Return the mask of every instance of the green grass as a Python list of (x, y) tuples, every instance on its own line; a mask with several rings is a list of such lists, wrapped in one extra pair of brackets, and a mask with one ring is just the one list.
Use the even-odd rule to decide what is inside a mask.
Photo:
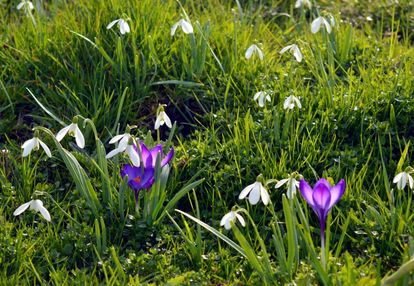
[[(0, 284), (97, 284), (112, 285), (164, 283), (168, 285), (188, 285), (282, 283), (346, 285), (377, 285), (385, 275), (390, 275), (414, 255), (412, 190), (398, 190), (392, 180), (395, 174), (412, 165), (413, 115), (414, 6), (408, 1), (391, 4), (387, 1), (354, 1), (318, 1), (311, 10), (294, 9), (295, 1), (231, 1), (217, 0), (195, 1), (150, 0), (120, 1), (39, 1), (32, 18), (15, 9), (19, 1), (0, 1), (0, 230)], [(158, 137), (176, 148), (163, 207), (189, 183), (205, 180), (176, 202), (176, 207), (224, 234), (246, 252), (247, 258), (188, 217), (172, 210), (153, 225), (135, 214), (133, 191), (122, 185), (117, 159), (105, 161), (102, 146), (108, 152), (114, 147), (107, 142), (117, 133), (123, 133), (127, 124), (139, 126), (132, 133), (147, 142)], [(344, 178), (347, 184), (345, 195), (329, 216), (329, 256), (327, 270), (322, 270), (318, 261), (320, 238), (317, 218), (299, 194), (292, 203), (283, 198), (286, 188), (274, 189), (274, 183), (267, 185), (273, 205), (267, 208), (238, 200), (239, 192), (260, 174), (267, 180), (285, 178), (294, 171), (313, 184), (320, 177), (331, 177), (335, 183)], [(81, 151), (69, 138), (61, 142), (74, 159), (67, 159), (59, 144), (43, 133), (39, 136), (51, 148), (53, 157), (48, 159), (41, 150), (23, 159), (21, 155), (23, 142), (33, 137), (32, 127), (43, 126), (55, 133), (69, 123), (76, 114), (93, 120), (100, 141), (96, 141), (90, 125), (85, 126), (86, 149)], [(18, 206), (30, 200), (35, 190), (44, 194), (39, 196), (52, 215), (52, 223), (47, 223), (38, 213), (26, 212), (15, 218), (12, 213)], [(246, 226), (227, 231), (220, 227), (220, 220), (235, 204), (245, 209), (251, 217)], [(323, 31), (312, 35), (309, 25), (317, 14), (332, 13), (336, 23), (330, 36)], [(178, 127), (174, 132), (162, 126), (159, 134), (153, 130), (158, 104), (166, 104), (166, 111)], [(174, 37), (170, 36), (170, 27), (187, 14), (194, 28), (194, 35), (185, 35), (179, 27)], [(106, 29), (111, 20), (127, 17), (132, 32), (121, 36), (117, 27)], [(282, 47), (298, 43), (304, 57), (301, 63), (296, 62), (290, 53), (278, 54)], [(262, 47), (265, 58), (245, 60), (244, 52), (253, 42)], [(303, 108), (285, 112), (282, 103), (290, 94), (300, 98)], [(271, 102), (261, 109), (252, 96), (260, 90), (271, 90)], [(402, 286), (413, 282), (413, 276), (404, 274), (396, 283)], [(77, 171), (86, 178), (76, 181)], [(81, 166), (69, 171), (71, 163)]]

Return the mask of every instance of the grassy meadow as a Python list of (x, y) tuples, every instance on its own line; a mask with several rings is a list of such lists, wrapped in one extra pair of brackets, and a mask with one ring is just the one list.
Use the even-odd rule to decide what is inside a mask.
[[(29, 1), (0, 0), (0, 285), (393, 285), (414, 285), (414, 216), (413, 212), (414, 134), (414, 4), (408, 0), (345, 1), (247, 0), (39, 0)], [(171, 128), (165, 124), (155, 129), (156, 122), (161, 122), (164, 110), (172, 122)], [(113, 144), (112, 137), (126, 133), (125, 141)], [(312, 188), (322, 177), (324, 186), (306, 190), (305, 180)], [(159, 143), (161, 149), (148, 155), (145, 146), (156, 149)], [(64, 138), (60, 130), (68, 126), (79, 129), (70, 129)], [(174, 152), (171, 162), (167, 160), (170, 149)], [(118, 154), (107, 158), (112, 149)], [(50, 158), (43, 144), (51, 150)], [(109, 23), (122, 18), (109, 28)]]

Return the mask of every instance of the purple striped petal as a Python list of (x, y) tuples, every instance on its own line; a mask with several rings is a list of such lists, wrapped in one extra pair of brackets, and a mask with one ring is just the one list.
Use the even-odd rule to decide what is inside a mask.
[(162, 155), (162, 145), (160, 144), (156, 145), (150, 152), (151, 152), (152, 160), (152, 167), (156, 168), (155, 167), (155, 166), (158, 154), (160, 154), (161, 157)]
[(341, 179), (338, 183), (338, 184), (331, 188), (330, 192), (331, 196), (329, 207), (328, 209), (332, 208), (341, 198), (343, 195), (345, 191), (346, 185), (344, 179)]
[(169, 152), (164, 158), (161, 163), (161, 167), (163, 167), (170, 162), (172, 158), (174, 155), (174, 148), (172, 147)]
[(313, 190), (309, 185), (304, 179), (301, 179), (299, 184), (299, 188), (302, 195), (308, 203), (310, 205), (313, 207), (314, 207), (313, 194)]
[(316, 184), (312, 195), (315, 206), (316, 207), (320, 209), (325, 210), (327, 209), (330, 203), (331, 199), (330, 188), (326, 187), (326, 185), (322, 184)]
[(331, 184), (328, 182), (329, 181), (323, 178), (322, 178), (318, 180), (314, 186), (314, 189), (318, 188), (320, 185), (324, 185), (328, 190), (331, 189)]

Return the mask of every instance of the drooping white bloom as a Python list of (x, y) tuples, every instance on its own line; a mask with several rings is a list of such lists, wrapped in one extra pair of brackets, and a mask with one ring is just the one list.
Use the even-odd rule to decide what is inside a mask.
[(290, 110), (294, 108), (295, 106), (295, 105), (300, 109), (302, 106), (299, 100), (296, 96), (290, 95), (292, 96), (287, 97), (284, 102), (284, 109), (290, 109)]
[(40, 212), (43, 217), (48, 221), (50, 222), (51, 221), (51, 217), (47, 209), (43, 206), (43, 202), (41, 200), (35, 199), (37, 200), (32, 200), (28, 202), (23, 204), (16, 209), (13, 214), (14, 216), (18, 216), (30, 207), (30, 210), (32, 210), (36, 212)]
[(261, 182), (257, 181), (256, 182), (250, 185), (249, 185), (243, 189), (239, 196), (239, 199), (244, 199), (249, 193), (249, 200), (250, 204), (254, 205), (258, 203), (260, 199), (261, 198), (265, 206), (269, 203), (270, 199), (270, 197), (267, 191), (264, 187)]
[(164, 110), (160, 111), (156, 119), (156, 120), (154, 128), (155, 130), (159, 129), (159, 127), (165, 124), (170, 128), (172, 128), (172, 124), (170, 119), (168, 115), (163, 111)]
[(23, 0), (16, 6), (17, 10), (19, 10), (23, 8), (23, 7), (28, 10), (33, 10), (34, 8), (34, 6), (32, 2), (27, 0)]
[(191, 23), (184, 19), (182, 19), (177, 22), (171, 27), (171, 36), (175, 36), (174, 35), (178, 27), (180, 26), (185, 34), (192, 34), (193, 32), (193, 28), (191, 24)]
[(42, 141), (35, 135), (35, 137), (24, 142), (21, 148), (23, 148), (23, 152), (22, 156), (24, 157), (28, 156), (31, 152), (33, 150), (39, 150), (39, 144), (41, 145), (48, 157), (52, 157), (51, 152), (47, 145)]
[(280, 180), (275, 186), (276, 190), (277, 189), (286, 184), (287, 184), (288, 189), (287, 193), (287, 197), (290, 199), (293, 199), (296, 194), (296, 192), (299, 187), (299, 181), (296, 180), (293, 175), (292, 175), (288, 177), (288, 178)]
[(256, 93), (255, 92), (254, 99), (256, 102), (257, 100), (260, 107), (264, 107), (265, 105), (265, 100), (268, 100), (266, 101), (271, 102), (271, 98), (268, 91), (260, 91)]
[(300, 8), (301, 6), (305, 6), (310, 9), (311, 9), (312, 5), (310, 0), (297, 0), (295, 4), (295, 8)]
[(301, 52), (299, 48), (296, 44), (292, 44), (285, 47), (280, 51), (280, 54), (282, 54), (286, 52), (287, 51), (291, 51), (295, 58), (296, 58), (297, 62), (301, 62), (303, 57)]
[(128, 145), (129, 138), (133, 138), (132, 137), (129, 132), (126, 132), (126, 133), (114, 136), (109, 142), (109, 144), (114, 144), (119, 141), (119, 144), (117, 148), (119, 148), (125, 150), (127, 145)]
[(319, 30), (322, 24), (324, 25), (327, 32), (330, 33), (331, 33), (331, 27), (330, 23), (323, 17), (321, 16), (317, 18), (311, 23), (311, 32), (313, 33), (317, 33)]
[(393, 182), (397, 184), (397, 187), (399, 190), (404, 189), (408, 181), (410, 189), (413, 189), (414, 187), (414, 181), (412, 177), (409, 173), (405, 172), (401, 172), (394, 177)]
[(107, 159), (111, 158), (119, 153), (123, 152), (128, 155), (130, 159), (134, 166), (139, 167), (140, 165), (140, 160), (139, 155), (136, 149), (138, 147), (134, 147), (134, 139), (131, 135), (127, 142), (127, 144), (123, 144), (121, 141), (117, 148), (108, 153), (106, 156)]
[(79, 128), (77, 123), (71, 123), (71, 124), (63, 128), (57, 133), (56, 138), (59, 142), (62, 140), (67, 133), (71, 136), (74, 137), (77, 144), (80, 148), (84, 148), (85, 146), (85, 140), (83, 135)]
[(260, 60), (264, 60), (263, 59), (264, 56), (262, 51), (256, 44), (252, 44), (246, 51), (245, 53), (245, 57), (246, 59), (250, 59), (254, 53), (257, 53)]
[(120, 28), (120, 33), (123, 35), (130, 32), (130, 28), (128, 24), (125, 19), (120, 18), (120, 19), (115, 20), (108, 24), (107, 29), (111, 29), (115, 24), (118, 24), (119, 30)]
[(230, 223), (236, 219), (237, 217), (237, 219), (244, 228), (245, 224), (245, 221), (243, 217), (235, 211), (230, 211), (230, 212), (224, 215), (220, 222), (220, 225), (226, 227), (224, 228), (228, 230), (231, 228), (231, 224)]

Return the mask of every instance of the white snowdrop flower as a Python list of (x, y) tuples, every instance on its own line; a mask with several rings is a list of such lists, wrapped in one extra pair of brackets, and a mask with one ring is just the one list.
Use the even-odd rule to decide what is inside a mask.
[(312, 5), (311, 1), (309, 0), (297, 0), (295, 4), (295, 8), (299, 8), (303, 6), (305, 7), (305, 6), (310, 9), (311, 9)]
[(296, 194), (297, 190), (299, 187), (299, 181), (296, 180), (293, 174), (288, 177), (288, 178), (280, 180), (275, 186), (276, 190), (286, 184), (288, 189), (287, 193), (287, 197), (290, 199), (293, 199)]
[(134, 166), (139, 167), (140, 165), (140, 160), (138, 152), (136, 149), (137, 147), (134, 146), (135, 140), (132, 136), (128, 138), (127, 144), (120, 143), (117, 148), (108, 153), (106, 156), (107, 159), (111, 158), (116, 155), (123, 152), (128, 155), (131, 161)]
[(271, 98), (268, 91), (260, 91), (256, 93), (255, 92), (254, 99), (256, 101), (258, 101), (259, 107), (264, 107), (265, 105), (265, 100), (268, 100), (266, 101), (271, 102)]
[(287, 51), (291, 51), (295, 58), (296, 58), (297, 62), (301, 62), (303, 57), (303, 56), (299, 48), (296, 44), (292, 44), (285, 47), (280, 51), (280, 54), (282, 54), (286, 52)]
[(123, 35), (130, 32), (130, 28), (128, 24), (125, 19), (120, 18), (120, 19), (115, 20), (108, 24), (107, 29), (111, 29), (115, 24), (118, 24), (119, 29), (121, 34)]
[(319, 30), (322, 24), (324, 25), (327, 32), (330, 33), (331, 33), (331, 27), (330, 23), (323, 17), (321, 16), (317, 18), (311, 23), (311, 32), (313, 33), (317, 33)]
[(224, 215), (220, 222), (220, 225), (225, 227), (226, 230), (230, 230), (231, 229), (231, 225), (230, 223), (236, 219), (237, 217), (237, 219), (244, 228), (245, 224), (246, 226), (244, 218), (236, 211), (230, 211), (230, 212)]
[(414, 187), (414, 181), (412, 177), (409, 173), (405, 172), (401, 172), (395, 176), (392, 182), (397, 184), (397, 188), (400, 190), (404, 189), (408, 181), (410, 189), (413, 189)]
[(246, 59), (250, 59), (254, 53), (257, 53), (260, 60), (264, 60), (263, 59), (264, 56), (262, 51), (256, 44), (252, 44), (246, 51), (245, 53), (245, 57)]
[(22, 149), (23, 147), (23, 152), (22, 157), (24, 157), (28, 156), (31, 152), (33, 150), (37, 151), (38, 149), (39, 151), (39, 144), (41, 145), (48, 157), (52, 157), (51, 152), (47, 145), (37, 137), (36, 132), (35, 135), (33, 138), (26, 141), (25, 141), (21, 147)]
[(43, 217), (44, 218), (48, 221), (50, 222), (51, 221), (51, 217), (47, 209), (43, 206), (43, 202), (41, 200), (35, 199), (37, 200), (32, 200), (28, 202), (23, 204), (16, 209), (13, 214), (14, 216), (18, 216), (30, 207), (30, 210), (32, 210), (36, 212), (40, 212)]
[(73, 137), (75, 138), (76, 143), (80, 148), (84, 148), (85, 146), (85, 140), (83, 135), (78, 126), (77, 122), (77, 118), (75, 117), (72, 123), (69, 125), (63, 128), (57, 133), (56, 138), (59, 142), (64, 138), (66, 134), (68, 134)]
[(193, 28), (191, 24), (191, 23), (184, 19), (182, 19), (177, 22), (171, 27), (171, 33), (170, 31), (171, 36), (175, 36), (174, 35), (178, 27), (182, 27), (181, 28), (185, 34), (192, 34), (193, 32)]
[(27, 0), (23, 0), (16, 6), (17, 10), (19, 10), (23, 8), (23, 7), (28, 10), (33, 10), (34, 8), (34, 6), (32, 2)]
[(239, 199), (244, 199), (249, 193), (249, 200), (250, 204), (254, 205), (258, 203), (260, 199), (260, 197), (263, 202), (265, 206), (266, 205), (270, 202), (270, 197), (267, 191), (264, 187), (261, 182), (257, 181), (256, 182), (250, 185), (249, 185), (242, 190), (239, 196)]
[(294, 108), (296, 106), (300, 109), (302, 106), (299, 100), (296, 96), (290, 95), (292, 96), (287, 97), (284, 102), (284, 108), (285, 110), (290, 109), (290, 110)]
[(158, 114), (156, 120), (154, 128), (155, 130), (159, 129), (159, 127), (165, 124), (170, 128), (172, 128), (172, 124), (170, 119), (168, 115), (166, 114), (164, 110), (161, 110)]

